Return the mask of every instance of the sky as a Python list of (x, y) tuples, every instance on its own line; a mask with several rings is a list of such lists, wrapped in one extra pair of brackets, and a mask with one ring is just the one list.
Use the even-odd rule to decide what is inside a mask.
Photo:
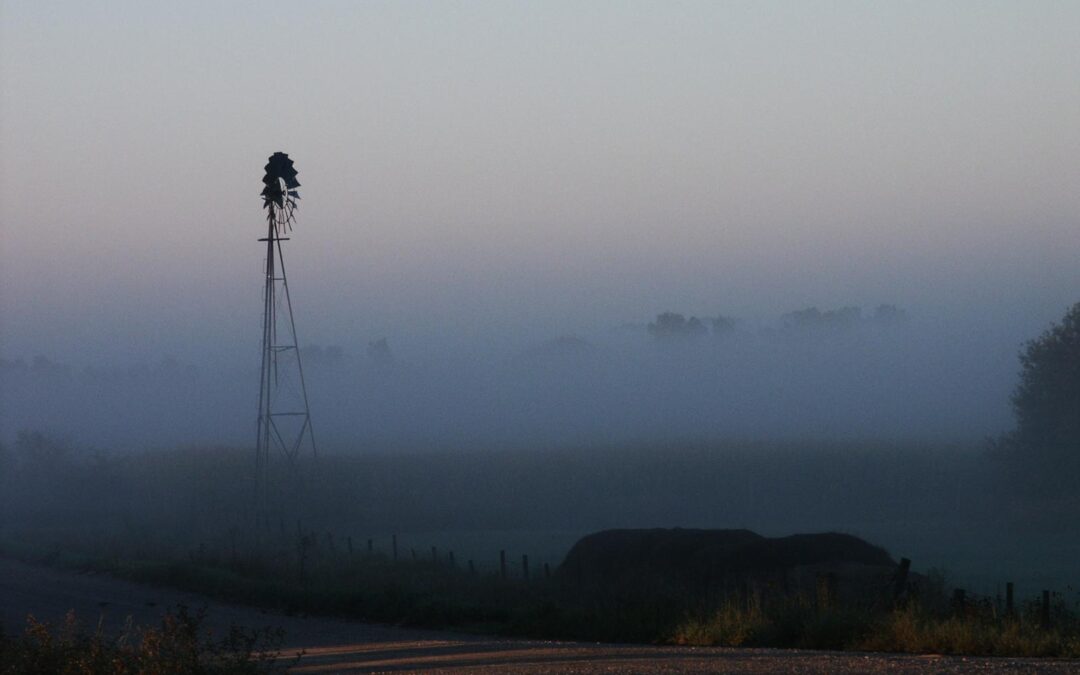
[(172, 355), (195, 364), (257, 359), (261, 325), (261, 169), (271, 152), (286, 151), (297, 162), (303, 202), (286, 256), (301, 342), (355, 346), (386, 335), (398, 350), (419, 357), (439, 350), (510, 349), (563, 334), (588, 335), (670, 310), (702, 315), (728, 314), (763, 324), (794, 308), (894, 303), (953, 330), (995, 334), (1010, 351), (1043, 329), (1080, 296), (1080, 2), (303, 2), (3, 2), (0, 9), (0, 357), (44, 355), (76, 364), (121, 364)]

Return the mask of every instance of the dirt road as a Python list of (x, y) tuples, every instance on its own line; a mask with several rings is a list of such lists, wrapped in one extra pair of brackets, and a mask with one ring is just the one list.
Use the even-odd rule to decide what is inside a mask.
[(129, 615), (138, 623), (156, 623), (164, 609), (179, 604), (207, 608), (210, 625), (216, 632), (234, 624), (253, 628), (273, 626), (285, 629), (285, 653), (305, 652), (292, 671), (301, 673), (439, 672), (450, 673), (696, 673), (731, 672), (766, 673), (1080, 673), (1080, 661), (973, 658), (795, 651), (787, 650), (659, 647), (496, 639), (444, 632), (411, 629), (313, 617), (290, 617), (214, 602), (197, 595), (122, 581), (106, 576), (35, 567), (0, 557), (0, 620), (8, 634), (21, 630), (29, 613), (42, 620), (59, 621), (72, 608), (82, 620), (95, 626), (100, 618), (108, 629), (119, 629)]

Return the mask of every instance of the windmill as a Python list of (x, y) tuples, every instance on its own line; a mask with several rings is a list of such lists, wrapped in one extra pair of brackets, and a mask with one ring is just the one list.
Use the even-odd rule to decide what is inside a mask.
[(299, 198), (297, 172), (287, 154), (277, 151), (269, 158), (263, 179), (264, 187), (261, 194), (267, 214), (267, 236), (258, 240), (266, 243), (265, 280), (261, 366), (256, 454), (256, 510), (258, 519), (265, 522), (269, 518), (271, 505), (270, 464), (276, 458), (282, 458), (291, 469), (307, 445), (313, 457), (316, 453), (309, 408), (282, 251), (282, 242), (290, 240), (284, 235), (292, 231)]

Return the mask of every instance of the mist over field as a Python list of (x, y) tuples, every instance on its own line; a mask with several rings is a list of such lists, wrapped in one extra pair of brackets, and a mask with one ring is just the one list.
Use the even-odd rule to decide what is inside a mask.
[[(346, 453), (425, 449), (518, 448), (679, 440), (861, 440), (977, 442), (1012, 426), (1008, 397), (1016, 379), (1019, 336), (973, 327), (941, 325), (891, 306), (866, 310), (790, 313), (765, 326), (707, 316), (659, 328), (656, 317), (589, 334), (559, 336), (512, 350), (425, 354), (414, 347), (411, 354), (397, 353), (393, 339), (379, 339), (363, 347), (309, 346), (301, 350), (318, 442), (324, 451)], [(258, 380), (253, 362), (215, 368), (174, 359), (102, 367), (59, 362), (41, 357), (3, 361), (0, 423), (9, 444), (19, 428), (41, 429), (97, 448), (130, 450), (205, 443), (244, 445), (253, 441)]]
[[(1050, 546), (1072, 552), (1080, 540), (1048, 522), (1042, 510), (1010, 506), (1025, 493), (1010, 477), (1017, 466), (991, 448), (1016, 422), (1009, 398), (1018, 382), (1018, 352), (1028, 338), (993, 324), (935, 322), (910, 309), (883, 304), (875, 307), (804, 308), (761, 322), (666, 312), (641, 321), (499, 349), (397, 348), (389, 336), (351, 347), (308, 345), (301, 350), (321, 460), (302, 459), (299, 470), (312, 491), (292, 517), (354, 538), (397, 536), (415, 551), (434, 545), (491, 562), (494, 548), (511, 542), (554, 566), (580, 534), (611, 527), (750, 527), (766, 533), (836, 529), (870, 537), (990, 593), (1004, 573), (1027, 588), (1070, 580), (1067, 552), (1046, 561), (1040, 552)], [(48, 532), (75, 512), (90, 520), (103, 541), (136, 536), (143, 551), (172, 551), (213, 542), (222, 547), (243, 528), (250, 498), (257, 370), (243, 367), (208, 368), (170, 358), (124, 366), (78, 366), (42, 357), (2, 361), (2, 424), (9, 468), (22, 468), (8, 495), (9, 525), (38, 522)], [(283, 457), (273, 457), (278, 472), (288, 470)]]
[[(871, 6), (750, 3), (579, 7), (576, 3), (434, 5), (387, 3), (252, 4), (250, 11), (276, 20), (257, 31), (240, 5), (223, 12), (197, 3), (166, 9), (128, 3), (48, 9), (12, 1), (0, 21), (0, 224), (1, 440), (24, 428), (42, 428), (80, 444), (127, 450), (190, 443), (250, 444), (257, 398), (263, 257), (259, 180), (266, 156), (283, 149), (298, 163), (301, 202), (285, 253), (319, 441), (331, 452), (480, 444), (527, 447), (668, 439), (864, 439), (977, 441), (1009, 429), (1018, 350), (1072, 304), (1079, 287), (1080, 143), (1075, 6), (1069, 3)], [(708, 335), (668, 340), (646, 330), (663, 311), (700, 317)], [(819, 327), (785, 325), (784, 315), (815, 307), (823, 313), (859, 306), (862, 318)], [(265, 56), (292, 45), (273, 72), (286, 87), (268, 105)], [(880, 304), (898, 307), (907, 319), (887, 325), (873, 317)], [(710, 319), (733, 317), (735, 328), (712, 335)], [(369, 354), (369, 345), (385, 338), (388, 351)]]

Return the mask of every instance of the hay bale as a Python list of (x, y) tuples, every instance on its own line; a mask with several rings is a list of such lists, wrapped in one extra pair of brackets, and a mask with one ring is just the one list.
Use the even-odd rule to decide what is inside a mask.
[(602, 531), (584, 537), (573, 546), (555, 573), (556, 580), (580, 588), (589, 588), (602, 592), (616, 592), (619, 596), (692, 593), (704, 588), (732, 588), (749, 583), (765, 583), (794, 592), (805, 591), (807, 572), (836, 574), (840, 581), (884, 577), (897, 565), (885, 550), (851, 535), (836, 533), (799, 534), (780, 538), (767, 538), (748, 530), (674, 529), (626, 529)]

